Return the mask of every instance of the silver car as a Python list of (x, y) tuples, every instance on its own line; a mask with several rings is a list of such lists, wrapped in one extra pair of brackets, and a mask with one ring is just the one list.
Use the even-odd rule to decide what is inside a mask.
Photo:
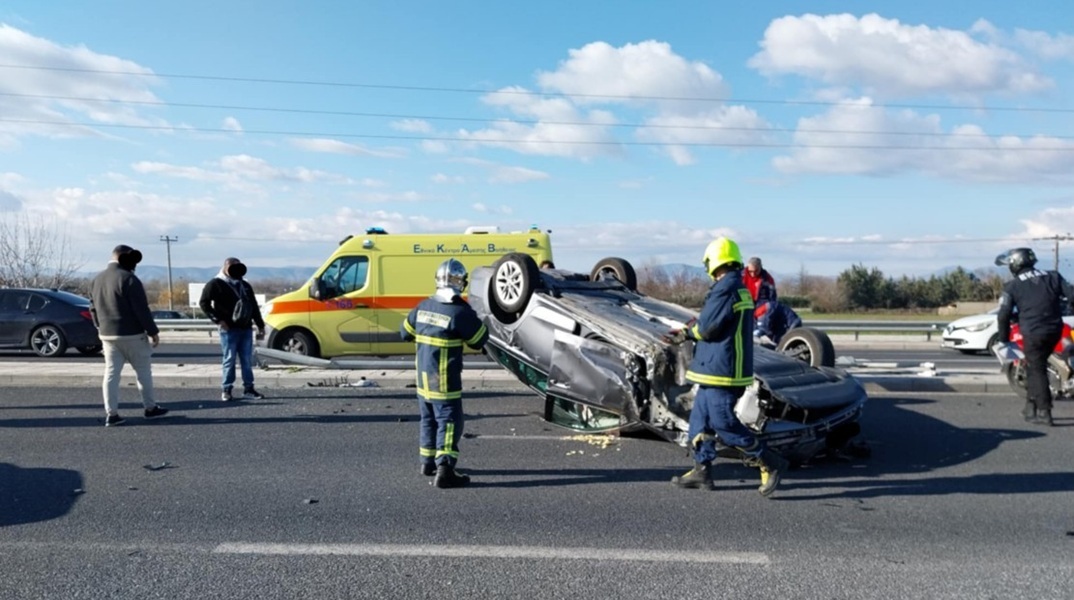
[[(684, 379), (693, 352), (693, 343), (669, 344), (662, 337), (697, 316), (691, 310), (636, 292), (636, 273), (627, 261), (616, 258), (602, 259), (589, 274), (538, 268), (530, 256), (511, 253), (471, 274), (469, 301), (490, 329), (487, 353), (545, 400), (544, 416), (549, 422), (582, 432), (626, 432), (645, 429), (684, 446), (695, 387)], [(735, 406), (739, 418), (775, 450), (793, 462), (803, 463), (823, 452), (843, 449), (859, 432), (858, 421), (868, 396), (854, 377), (834, 368), (834, 351), (827, 334), (810, 328), (790, 330), (776, 350), (756, 345), (754, 351), (755, 384)], [(733, 448), (722, 448), (724, 456), (735, 456)]]

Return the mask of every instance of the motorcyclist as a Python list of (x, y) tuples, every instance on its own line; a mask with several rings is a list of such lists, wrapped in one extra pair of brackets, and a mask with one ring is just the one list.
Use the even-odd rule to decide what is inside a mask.
[(1070, 284), (1056, 271), (1042, 271), (1035, 268), (1037, 257), (1031, 248), (1013, 248), (995, 259), (996, 266), (1008, 266), (1014, 278), (1005, 283), (999, 303), (998, 322), (999, 339), (1009, 341), (1012, 311), (1017, 311), (1019, 327), (1023, 338), (1023, 351), (1025, 356), (1027, 400), (1022, 413), (1027, 422), (1049, 426), (1053, 425), (1052, 414), (1052, 398), (1047, 375), (1047, 361), (1063, 332), (1063, 303), (1074, 296)]
[(674, 343), (689, 338), (696, 342), (693, 359), (686, 375), (687, 381), (698, 385), (689, 419), (688, 437), (695, 459), (695, 467), (683, 475), (672, 478), (672, 484), (682, 488), (713, 490), (712, 465), (717, 455), (717, 437), (724, 444), (737, 448), (752, 465), (761, 468), (761, 483), (758, 490), (765, 497), (771, 495), (779, 484), (781, 472), (788, 468), (788, 462), (770, 449), (736, 418), (733, 405), (753, 382), (753, 345), (750, 338), (754, 327), (753, 300), (742, 280), (742, 258), (737, 244), (731, 239), (721, 237), (712, 241), (705, 250), (702, 261), (713, 282), (697, 320), (682, 330), (668, 333), (667, 341)]

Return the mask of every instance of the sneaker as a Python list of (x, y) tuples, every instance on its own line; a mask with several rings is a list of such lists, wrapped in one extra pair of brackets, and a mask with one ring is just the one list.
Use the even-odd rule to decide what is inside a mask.
[(259, 392), (252, 386), (251, 386), (244, 389), (243, 398), (260, 400), (265, 398), (265, 396)]
[(146, 419), (151, 419), (161, 417), (167, 414), (169, 410), (160, 406), (155, 406), (152, 408), (144, 411), (144, 415)]
[(232, 395), (232, 391), (230, 387), (222, 391), (221, 396), (221, 401), (225, 402), (229, 402), (235, 399)]
[(117, 414), (107, 415), (105, 425), (106, 427), (122, 425), (125, 421), (124, 418)]

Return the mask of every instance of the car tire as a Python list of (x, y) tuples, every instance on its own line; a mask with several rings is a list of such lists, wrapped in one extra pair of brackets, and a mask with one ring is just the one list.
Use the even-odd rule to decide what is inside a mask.
[(540, 280), (539, 268), (533, 258), (528, 255), (520, 253), (508, 253), (492, 264), (493, 274), (490, 280), (488, 294), (491, 300), (491, 306), (496, 317), (503, 322), (513, 322), (526, 307), (535, 288)]
[(621, 282), (631, 291), (637, 291), (637, 277), (636, 272), (631, 263), (624, 259), (616, 257), (607, 257), (597, 262), (591, 272), (590, 279), (596, 281), (605, 276), (610, 276)]
[(789, 330), (780, 341), (776, 348), (777, 351), (799, 359), (814, 367), (835, 367), (835, 350), (830, 338), (825, 332), (812, 328), (800, 327)]
[(77, 348), (78, 352), (83, 355), (90, 356), (100, 354), (103, 348), (103, 345), (92, 345), (90, 346), (81, 346)]
[(298, 329), (291, 329), (282, 331), (277, 337), (274, 344), (276, 349), (291, 353), (297, 354), (302, 356), (319, 357), (319, 346), (314, 336), (310, 333), (304, 330)]
[(43, 325), (31, 331), (30, 340), (30, 349), (39, 356), (48, 358), (61, 356), (67, 351), (67, 343), (64, 334), (58, 327), (51, 325)]

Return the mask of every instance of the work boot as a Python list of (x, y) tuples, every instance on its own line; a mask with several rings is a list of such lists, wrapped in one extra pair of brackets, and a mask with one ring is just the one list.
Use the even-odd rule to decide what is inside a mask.
[(1027, 401), (1022, 411), (1025, 421), (1031, 423), (1035, 421), (1036, 413), (1036, 409), (1035, 404), (1031, 401)]
[(672, 477), (671, 482), (676, 486), (685, 489), (696, 489), (713, 490), (714, 486), (711, 472), (712, 464), (709, 462), (696, 462), (694, 468), (680, 476), (676, 476)]
[(766, 449), (758, 456), (761, 479), (761, 483), (758, 489), (759, 493), (766, 498), (772, 495), (780, 483), (782, 473), (786, 471), (790, 466), (788, 461), (781, 456), (770, 450)]
[(470, 477), (456, 472), (453, 467), (446, 465), (438, 465), (434, 482), (435, 487), (443, 489), (453, 488), (457, 488), (465, 486), (470, 483)]
[(1038, 409), (1036, 412), (1035, 417), (1030, 421), (1032, 424), (1048, 426), (1054, 426), (1054, 422), (1051, 413), (1051, 409)]
[(420, 471), (423, 476), (427, 476), (431, 477), (436, 475), (437, 471), (437, 466), (432, 462), (423, 462), (421, 465), (421, 469)]

